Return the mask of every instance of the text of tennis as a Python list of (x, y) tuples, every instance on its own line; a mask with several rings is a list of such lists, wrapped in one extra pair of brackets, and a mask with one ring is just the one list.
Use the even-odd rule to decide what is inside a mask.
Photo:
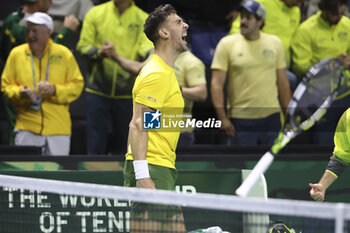
[[(20, 189), (4, 187), (2, 191), (6, 193), (8, 204), (8, 208), (15, 211), (26, 208), (33, 209), (40, 209), (40, 211), (28, 212), (24, 218), (28, 221), (39, 221), (38, 227), (42, 233), (61, 233), (70, 228), (79, 229), (81, 233), (90, 232), (115, 232), (115, 228), (120, 232), (129, 232), (130, 228), (130, 201), (120, 201), (116, 199), (112, 200), (104, 198), (84, 197), (80, 197), (72, 195), (66, 195), (62, 194), (58, 195), (50, 196), (39, 191), (31, 191)], [(183, 185), (181, 187), (176, 185), (176, 191), (179, 192), (196, 194), (196, 189), (191, 185)]]

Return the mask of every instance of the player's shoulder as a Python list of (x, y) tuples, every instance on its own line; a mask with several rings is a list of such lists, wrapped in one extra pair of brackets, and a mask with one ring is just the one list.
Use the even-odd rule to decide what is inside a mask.
[(341, 117), (340, 121), (344, 122), (346, 125), (348, 121), (350, 124), (350, 108), (348, 108), (343, 114)]
[(139, 76), (143, 78), (150, 77), (163, 76), (161, 75), (168, 72), (168, 70), (164, 68), (164, 64), (163, 66), (159, 61), (160, 58), (158, 56), (154, 55), (153, 55), (151, 59), (144, 65), (139, 74)]
[[(336, 132), (340, 133), (338, 132), (347, 132), (350, 124), (350, 108), (348, 108), (342, 115), (338, 121), (336, 131)], [(338, 137), (339, 134), (336, 133), (335, 136), (336, 137)], [(340, 137), (339, 139), (341, 139)]]

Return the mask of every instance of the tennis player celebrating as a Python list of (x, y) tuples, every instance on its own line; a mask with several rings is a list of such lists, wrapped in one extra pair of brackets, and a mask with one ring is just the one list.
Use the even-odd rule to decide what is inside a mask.
[(333, 154), (320, 181), (316, 184), (309, 184), (310, 188), (311, 186), (310, 194), (313, 199), (317, 201), (324, 201), (325, 197), (325, 193), (327, 189), (337, 178), (350, 163), (350, 158), (349, 154), (350, 148), (350, 108), (344, 112), (337, 125), (336, 131), (334, 135), (334, 142), (335, 146), (334, 149)]
[[(144, 66), (137, 77), (132, 91), (133, 101), (133, 116), (129, 126), (129, 130), (128, 151), (126, 155), (126, 159), (124, 171), (124, 186), (157, 189), (174, 190), (177, 173), (175, 167), (175, 153), (180, 131), (171, 132), (164, 130), (143, 128), (143, 116), (145, 111), (153, 112), (153, 119), (159, 118), (162, 113), (162, 109), (173, 109), (173, 115), (182, 114), (184, 103), (181, 91), (174, 73), (174, 64), (177, 57), (181, 52), (188, 50), (186, 39), (188, 26), (176, 13), (174, 9), (171, 5), (167, 4), (157, 8), (150, 14), (145, 23), (144, 27), (144, 31), (146, 35), (153, 43), (155, 47), (155, 53), (148, 63)], [(154, 231), (165, 231), (164, 226), (165, 225), (151, 219), (155, 219), (163, 221), (177, 222), (177, 224), (166, 224), (167, 230), (173, 231), (175, 226), (177, 232), (185, 232), (182, 213), (180, 208), (171, 208), (166, 211), (162, 211), (152, 212), (150, 209), (155, 207), (139, 203), (132, 203), (133, 209), (131, 215), (132, 219), (131, 224), (131, 232), (135, 232), (147, 230)]]

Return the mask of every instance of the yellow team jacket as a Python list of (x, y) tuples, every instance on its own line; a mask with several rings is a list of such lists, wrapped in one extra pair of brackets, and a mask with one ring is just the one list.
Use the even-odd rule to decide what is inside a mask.
[(335, 58), (342, 54), (350, 54), (350, 19), (344, 16), (341, 19), (336, 25), (331, 25), (321, 17), (321, 12), (319, 12), (305, 20), (298, 29), (292, 41), (291, 47), (293, 54), (292, 58), (293, 62), (293, 69), (294, 73), (301, 77), (316, 63), (326, 58)]
[(85, 57), (88, 61), (89, 78), (86, 81), (86, 91), (90, 93), (102, 96), (107, 98), (122, 99), (132, 99), (132, 90), (136, 76), (123, 69), (118, 63), (110, 59), (102, 58), (99, 53), (99, 50), (105, 41), (107, 40), (112, 42), (118, 54), (128, 59), (136, 61), (144, 60), (153, 49), (153, 44), (148, 39), (143, 31), (143, 26), (148, 14), (137, 7), (134, 3), (120, 15), (113, 1), (107, 2), (93, 7), (85, 16), (79, 41), (77, 45), (77, 51)]
[[(44, 54), (40, 60), (37, 56), (31, 56), (30, 46), (27, 43), (16, 47), (12, 50), (8, 58), (2, 75), (1, 86), (1, 90), (10, 101), (15, 105), (17, 114), (15, 128), (23, 130), (27, 130), (37, 134), (46, 135), (67, 135), (71, 134), (71, 122), (69, 110), (69, 103), (77, 99), (80, 95), (84, 85), (84, 81), (76, 61), (73, 55), (67, 47), (52, 42), (50, 38), (45, 48)], [(20, 91), (25, 85), (29, 88), (35, 88), (39, 82), (46, 80), (46, 75), (50, 84), (54, 84), (56, 88), (56, 92), (54, 96), (43, 96), (43, 101), (41, 107), (38, 111), (32, 110), (29, 106), (31, 101), (20, 96)]]

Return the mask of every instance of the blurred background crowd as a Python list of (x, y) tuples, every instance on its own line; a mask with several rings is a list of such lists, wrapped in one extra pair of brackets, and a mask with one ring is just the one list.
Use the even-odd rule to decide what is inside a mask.
[[(153, 45), (144, 37), (142, 25), (148, 13), (161, 4), (170, 3), (190, 26), (187, 38), (191, 52), (189, 57), (182, 56), (175, 66), (175, 71), (184, 96), (188, 101), (187, 106), (195, 119), (220, 118), (220, 103), (215, 103), (218, 98), (216, 86), (217, 75), (211, 73), (219, 67), (212, 64), (219, 41), (226, 36), (240, 33), (240, 24), (245, 21), (241, 19), (239, 6), (247, 1), (241, 0), (191, 0), (73, 0), (15, 0), (0, 2), (1, 35), (0, 39), (1, 53), (1, 69), (2, 71), (13, 48), (26, 42), (30, 38), (22, 21), (35, 12), (47, 12), (53, 20), (53, 29), (51, 37), (55, 43), (66, 46), (75, 57), (84, 81), (84, 88), (68, 101), (71, 120), (71, 130), (63, 134), (69, 135), (69, 154), (118, 154), (125, 153), (128, 127), (132, 112), (131, 92), (134, 78), (152, 53)], [(324, 58), (346, 56), (350, 51), (350, 24), (347, 16), (349, 3), (345, 0), (330, 1), (320, 0), (258, 0), (265, 8), (263, 32), (277, 36), (282, 44), (289, 90), (292, 94), (298, 83), (311, 66)], [(319, 128), (305, 134), (294, 143), (332, 145), (335, 126), (340, 116), (349, 106), (349, 98), (346, 94), (336, 102), (335, 111)], [(12, 104), (11, 97), (6, 91), (6, 87), (2, 84), (0, 111), (0, 145), (16, 145), (14, 132), (16, 119), (20, 114)], [(230, 133), (224, 129), (196, 129), (181, 134), (179, 146), (189, 146), (193, 144), (227, 144)], [(312, 32), (326, 35), (327, 49), (317, 47), (320, 41), (312, 37)], [(230, 95), (230, 85), (223, 84), (223, 95)], [(314, 26), (321, 16), (327, 27)], [(52, 89), (52, 95), (59, 95), (60, 91), (55, 83), (56, 90)], [(40, 135), (46, 126), (42, 126), (41, 131), (35, 133)], [(259, 13), (249, 11), (259, 18)], [(5, 71), (1, 79), (7, 79)], [(272, 143), (257, 142), (256, 145)], [(335, 42), (329, 45), (328, 39)]]

